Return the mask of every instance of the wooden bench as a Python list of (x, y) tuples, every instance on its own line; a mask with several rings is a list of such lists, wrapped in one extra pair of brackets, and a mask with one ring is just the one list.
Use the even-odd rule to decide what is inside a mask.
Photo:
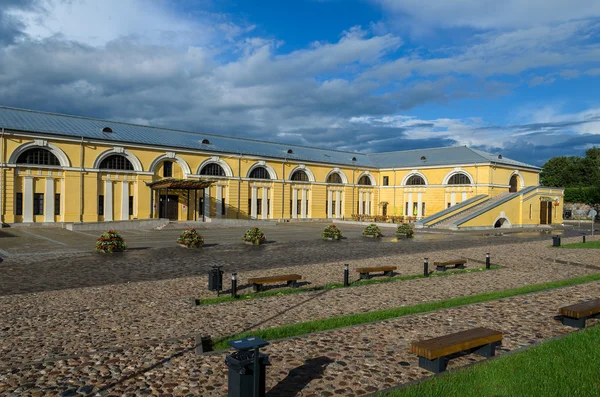
[(466, 260), (462, 259), (456, 259), (458, 260), (454, 260), (443, 262), (434, 262), (434, 266), (435, 266), (437, 271), (446, 271), (449, 267), (453, 268), (464, 269), (467, 262)]
[(502, 344), (503, 333), (497, 331), (485, 328), (475, 328), (470, 330), (460, 332), (436, 338), (412, 343), (410, 347), (410, 352), (419, 356), (419, 366), (427, 370), (437, 373), (445, 371), (449, 360), (456, 354), (465, 352), (477, 354), (488, 358), (495, 355), (495, 347)]
[(600, 299), (592, 300), (573, 305), (560, 308), (560, 313), (562, 316), (561, 322), (566, 325), (578, 328), (585, 328), (587, 318), (600, 318)]
[(398, 268), (395, 266), (381, 266), (377, 267), (371, 267), (357, 268), (356, 270), (360, 275), (360, 279), (367, 279), (371, 278), (370, 273), (383, 272), (385, 276), (390, 277), (394, 276), (394, 271)]
[(301, 275), (295, 274), (290, 274), (288, 275), (282, 275), (276, 276), (262, 277), (252, 278), (248, 279), (248, 283), (253, 285), (254, 291), (257, 292), (261, 291), (264, 284), (272, 284), (277, 283), (286, 282), (288, 286), (297, 287), (297, 281), (301, 279)]

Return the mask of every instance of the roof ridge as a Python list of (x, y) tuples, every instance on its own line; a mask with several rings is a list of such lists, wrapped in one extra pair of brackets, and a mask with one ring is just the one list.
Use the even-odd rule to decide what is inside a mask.
[(431, 150), (439, 150), (455, 148), (468, 147), (466, 146), (462, 146), (459, 145), (455, 146), (451, 146), (435, 147), (427, 148), (413, 149), (394, 151), (382, 152), (370, 153), (366, 155), (370, 155), (387, 154), (396, 153), (402, 153), (414, 151)]
[(367, 156), (369, 155), (367, 153), (347, 151), (336, 149), (327, 149), (303, 145), (285, 143), (248, 138), (215, 134), (211, 133), (198, 132), (151, 125), (136, 124), (127, 122), (102, 119), (68, 114), (42, 111), (29, 109), (18, 108), (0, 105), (0, 109), (6, 109), (46, 115), (65, 117), (79, 119), (101, 122), (113, 123), (123, 125), (138, 127), (150, 128), (158, 130), (163, 130), (198, 135), (215, 137), (227, 139), (234, 139), (253, 142), (273, 144), (287, 146), (311, 149), (315, 150), (336, 152)]

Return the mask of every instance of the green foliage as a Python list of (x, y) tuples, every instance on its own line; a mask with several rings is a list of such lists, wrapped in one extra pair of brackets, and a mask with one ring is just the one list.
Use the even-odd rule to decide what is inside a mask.
[(95, 244), (95, 250), (98, 252), (111, 253), (117, 251), (122, 251), (126, 249), (126, 244), (124, 240), (117, 230), (109, 230), (101, 235), (98, 239)]
[[(586, 151), (585, 157), (573, 156), (565, 157), (567, 156), (554, 157), (549, 160), (543, 165), (540, 177), (542, 185), (553, 187), (563, 187), (567, 188), (574, 187), (589, 187), (593, 186), (600, 187), (600, 148), (594, 147)], [(571, 201), (566, 199), (564, 201)]]
[(408, 238), (409, 237), (412, 237), (414, 233), (413, 229), (410, 224), (402, 224), (400, 225), (399, 225), (396, 231), (396, 234), (406, 234)]
[(267, 240), (262, 230), (256, 227), (255, 227), (248, 229), (245, 233), (243, 237), (243, 241), (253, 243), (251, 244), (258, 245), (263, 243)]
[(190, 229), (187, 229), (183, 231), (177, 240), (177, 244), (178, 243), (187, 247), (198, 248), (203, 246), (204, 242), (202, 236), (193, 228)]
[(378, 226), (374, 224), (370, 224), (370, 225), (366, 227), (362, 234), (365, 236), (370, 236), (381, 237), (382, 235), (381, 231)]
[(592, 205), (600, 203), (600, 186), (593, 186), (589, 187), (573, 187), (565, 188), (565, 197), (563, 201), (573, 203), (583, 203)]
[(337, 240), (342, 238), (342, 234), (340, 230), (336, 225), (332, 224), (332, 225), (327, 226), (324, 230), (322, 234), (322, 239), (332, 238)]

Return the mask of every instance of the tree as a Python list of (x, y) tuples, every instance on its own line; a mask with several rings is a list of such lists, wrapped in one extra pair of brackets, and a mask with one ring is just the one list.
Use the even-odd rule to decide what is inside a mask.
[(550, 159), (543, 165), (540, 177), (543, 185), (547, 186), (571, 188), (572, 187), (596, 187), (600, 188), (600, 148), (593, 147), (587, 150), (585, 157), (575, 156), (564, 156), (554, 157)]

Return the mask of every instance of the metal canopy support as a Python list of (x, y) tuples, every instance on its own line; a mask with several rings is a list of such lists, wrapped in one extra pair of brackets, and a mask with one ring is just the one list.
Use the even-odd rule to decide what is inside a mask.
[[(205, 201), (206, 199), (205, 190), (203, 187), (202, 192), (202, 197), (203, 197)], [(202, 222), (205, 222), (205, 216), (206, 218), (205, 212), (203, 209), (202, 218)], [(205, 204), (203, 200), (203, 205), (207, 206), (206, 205), (206, 202)], [(210, 208), (210, 207), (211, 206), (207, 207)]]
[(191, 220), (189, 219), (190, 209), (190, 191), (188, 188), (187, 193), (187, 215), (186, 220)]
[(197, 199), (197, 189), (193, 189), (195, 190), (194, 205), (195, 203), (194, 220), (195, 222), (197, 219), (197, 215), (198, 207), (197, 209), (198, 204)]
[(163, 215), (167, 218), (169, 217), (168, 212), (168, 188), (166, 188), (165, 191), (164, 212)]

